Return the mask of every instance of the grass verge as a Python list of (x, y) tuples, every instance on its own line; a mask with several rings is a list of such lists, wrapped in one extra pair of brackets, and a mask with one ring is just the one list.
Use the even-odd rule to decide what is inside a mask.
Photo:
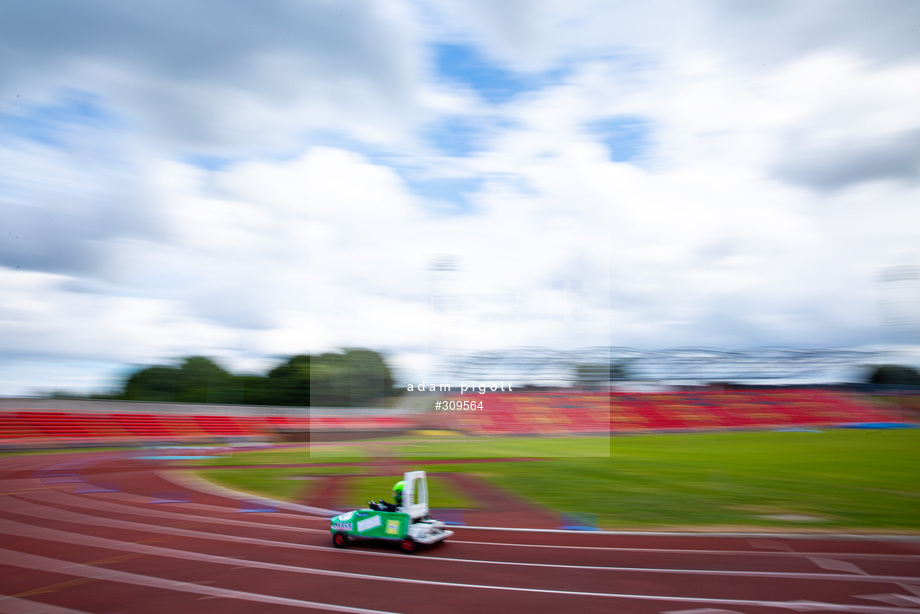
[(196, 470), (196, 475), (219, 485), (255, 495), (281, 500), (292, 500), (305, 495), (310, 486), (309, 481), (302, 479), (304, 471), (298, 468), (253, 467), (242, 469)]
[[(608, 528), (729, 527), (840, 530), (919, 531), (920, 519), (920, 430), (859, 430), (842, 429), (823, 432), (734, 432), (577, 439), (496, 438), (468, 441), (407, 441), (392, 453), (417, 462), (417, 467), (432, 472), (461, 471), (478, 475), (504, 489), (560, 511), (595, 515), (600, 526)], [(542, 456), (542, 461), (447, 464), (425, 464), (425, 460), (440, 458), (468, 459)], [(253, 489), (280, 469), (259, 468), (238, 474)], [(367, 483), (368, 497), (387, 496), (395, 476)], [(364, 448), (349, 446), (350, 454), (374, 458), (372, 441)], [(579, 451), (597, 452), (598, 445), (607, 446), (607, 456), (577, 455)], [(336, 473), (358, 473), (358, 468), (316, 467)], [(245, 477), (249, 471), (269, 471), (259, 478)], [(234, 455), (234, 464), (258, 451)], [(432, 483), (432, 498), (439, 488)], [(309, 457), (315, 463), (328, 460)]]

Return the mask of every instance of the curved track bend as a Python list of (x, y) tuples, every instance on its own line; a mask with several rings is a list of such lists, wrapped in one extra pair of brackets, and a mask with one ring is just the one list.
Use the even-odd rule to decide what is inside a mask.
[(292, 512), (248, 513), (237, 498), (201, 491), (188, 493), (156, 471), (164, 462), (137, 459), (134, 452), (68, 454), (0, 457), (0, 614), (89, 612), (93, 613), (380, 612), (573, 612), (702, 614), (802, 612), (844, 612), (874, 614), (920, 614), (920, 541), (910, 539), (768, 536), (734, 536), (527, 531), (458, 527), (452, 540), (408, 557), (387, 544), (373, 543), (340, 550), (332, 548), (326, 517)]

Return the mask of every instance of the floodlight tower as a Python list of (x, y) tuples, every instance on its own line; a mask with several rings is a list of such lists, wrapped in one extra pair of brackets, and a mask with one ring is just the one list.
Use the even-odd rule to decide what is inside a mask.
[(920, 345), (920, 266), (914, 265), (890, 266), (881, 270), (878, 276), (879, 311), (883, 341), (895, 345)]
[(456, 283), (455, 274), (459, 269), (458, 257), (448, 254), (439, 254), (433, 258), (429, 268), (429, 307), (431, 331), (429, 338), (429, 353), (433, 366), (430, 376), (443, 378), (438, 384), (450, 384), (450, 377), (448, 361), (449, 353), (448, 342), (453, 333), (450, 329), (453, 312), (457, 309), (456, 295), (451, 285)]
[[(920, 346), (920, 266), (912, 265), (901, 265), (884, 268), (878, 275), (879, 291), (879, 307), (883, 342), (896, 346), (895, 353), (903, 355), (909, 353), (908, 345)], [(896, 391), (896, 398), (902, 413), (906, 415), (906, 411), (900, 391)]]

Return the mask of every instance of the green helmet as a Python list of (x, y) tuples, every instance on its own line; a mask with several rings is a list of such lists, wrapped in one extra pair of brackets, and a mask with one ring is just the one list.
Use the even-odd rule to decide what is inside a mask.
[(404, 481), (399, 481), (394, 485), (393, 490), (394, 494), (402, 494), (404, 487)]

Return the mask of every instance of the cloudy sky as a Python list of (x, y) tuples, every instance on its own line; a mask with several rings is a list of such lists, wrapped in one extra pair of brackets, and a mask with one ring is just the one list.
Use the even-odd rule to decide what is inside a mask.
[(834, 1), (380, 0), (60, 1), (7, 0), (0, 4), (0, 394), (29, 394), (41, 389), (103, 390), (132, 367), (194, 354), (212, 355), (233, 371), (260, 371), (284, 356), (360, 345), (388, 353), (404, 378), (435, 375), (439, 356), (472, 350), (535, 346), (565, 349), (612, 345), (651, 349), (698, 345), (733, 349), (764, 346), (853, 347), (877, 344), (913, 314), (911, 267), (920, 263), (920, 4), (911, 0)]

